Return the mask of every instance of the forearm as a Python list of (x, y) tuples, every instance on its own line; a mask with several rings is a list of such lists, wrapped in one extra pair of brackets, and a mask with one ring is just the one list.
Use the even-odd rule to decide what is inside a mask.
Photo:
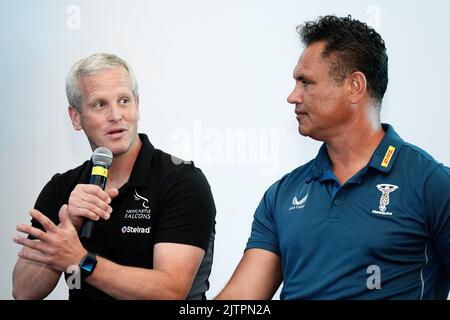
[(15, 266), (13, 273), (13, 295), (14, 299), (25, 300), (44, 299), (56, 286), (61, 275), (62, 274), (43, 264), (19, 258)]
[(190, 289), (191, 284), (183, 285), (181, 287), (179, 282), (176, 278), (172, 277), (166, 272), (158, 270), (123, 266), (112, 262), (102, 257), (97, 257), (98, 262), (96, 268), (91, 276), (85, 279), (86, 282), (113, 297), (117, 299), (157, 300), (178, 299), (185, 299)]
[(225, 287), (215, 299), (218, 300), (267, 300), (272, 298), (282, 281), (282, 277), (281, 262), (279, 256), (272, 252), (261, 249), (248, 249), (245, 253), (227, 285)]

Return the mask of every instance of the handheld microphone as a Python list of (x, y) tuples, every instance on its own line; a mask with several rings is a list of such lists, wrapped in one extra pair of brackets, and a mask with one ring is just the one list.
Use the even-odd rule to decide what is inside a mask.
[[(103, 191), (106, 185), (108, 170), (112, 162), (113, 156), (111, 150), (105, 147), (99, 147), (94, 150), (92, 157), (93, 166), (90, 179), (90, 184), (98, 185)], [(82, 228), (81, 234), (80, 238), (86, 238), (88, 239), (92, 237), (94, 226), (94, 220), (86, 219)]]

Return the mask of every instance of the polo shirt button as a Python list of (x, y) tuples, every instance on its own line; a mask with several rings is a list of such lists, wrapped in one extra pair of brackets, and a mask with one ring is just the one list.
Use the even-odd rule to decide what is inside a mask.
[(334, 202), (335, 205), (339, 205), (340, 204), (340, 200), (336, 199)]

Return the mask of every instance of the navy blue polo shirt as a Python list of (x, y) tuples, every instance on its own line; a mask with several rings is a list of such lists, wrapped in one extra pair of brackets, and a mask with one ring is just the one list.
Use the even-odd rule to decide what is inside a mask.
[(446, 299), (450, 286), (450, 170), (435, 160), (424, 151), (402, 140), (390, 125), (383, 124), (385, 135), (366, 166), (341, 186), (333, 173), (325, 144), (321, 148), (316, 158), (286, 175), (267, 190), (256, 211), (249, 240), (246, 249), (259, 248), (273, 252), (281, 257), (283, 282), (280, 299)]

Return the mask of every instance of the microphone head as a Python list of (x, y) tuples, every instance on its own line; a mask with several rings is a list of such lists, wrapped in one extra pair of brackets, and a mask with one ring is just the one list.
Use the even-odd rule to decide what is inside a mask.
[(110, 166), (112, 162), (113, 156), (112, 151), (105, 147), (98, 147), (98, 148), (94, 150), (92, 157), (92, 161), (94, 165), (99, 165)]

